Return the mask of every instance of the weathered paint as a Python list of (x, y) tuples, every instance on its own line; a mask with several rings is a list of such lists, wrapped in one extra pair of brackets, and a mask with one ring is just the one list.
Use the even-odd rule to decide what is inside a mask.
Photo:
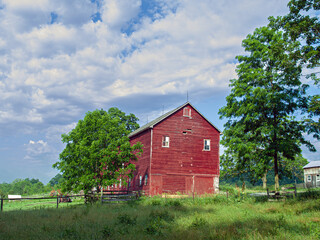
[[(144, 190), (147, 195), (156, 195), (164, 193), (174, 193), (179, 192), (185, 194), (189, 194), (194, 193), (198, 194), (213, 193), (217, 192), (219, 181), (219, 146), (220, 132), (189, 104), (182, 107), (172, 114), (150, 128), (148, 128), (130, 138), (131, 143), (133, 144), (139, 141), (144, 145), (143, 149), (143, 153), (136, 164), (136, 171), (131, 190)], [(147, 185), (139, 186), (139, 176), (145, 176), (147, 173), (150, 180)], [(167, 136), (170, 138), (169, 147), (162, 147), (163, 136)], [(210, 151), (204, 150), (204, 139), (210, 140)], [(184, 115), (184, 107), (191, 109), (191, 117)]]

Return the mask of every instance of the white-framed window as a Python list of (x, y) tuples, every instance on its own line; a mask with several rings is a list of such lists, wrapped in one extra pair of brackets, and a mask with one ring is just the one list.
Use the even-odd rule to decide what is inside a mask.
[(170, 142), (169, 136), (163, 136), (162, 139), (162, 147), (169, 147), (169, 140)]
[(210, 151), (210, 139), (204, 139), (204, 146), (203, 150), (206, 151)]
[(307, 178), (307, 182), (311, 182), (312, 178), (311, 175), (308, 175)]
[(148, 183), (148, 174), (145, 175), (144, 184), (147, 185)]
[(139, 186), (142, 186), (142, 176), (140, 174), (139, 179)]
[(320, 174), (316, 175), (316, 181), (319, 182), (320, 182), (320, 175), (318, 175)]
[(183, 116), (187, 117), (191, 117), (191, 109), (189, 107), (185, 107), (183, 110)]

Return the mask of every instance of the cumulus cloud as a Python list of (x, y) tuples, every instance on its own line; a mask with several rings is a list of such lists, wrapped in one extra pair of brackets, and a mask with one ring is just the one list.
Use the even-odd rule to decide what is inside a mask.
[(52, 152), (52, 148), (48, 145), (48, 143), (42, 140), (35, 141), (31, 140), (30, 140), (28, 144), (25, 144), (26, 152), (27, 153), (25, 157), (25, 159), (37, 162), (42, 162), (46, 160), (48, 159), (40, 159)]
[(112, 106), (122, 106), (128, 111), (140, 114), (143, 122), (162, 108), (162, 101), (168, 106), (176, 107), (176, 103), (184, 99), (187, 91), (199, 101), (213, 95), (228, 91), (228, 80), (235, 77), (235, 56), (242, 53), (241, 40), (256, 27), (266, 24), (268, 15), (280, 15), (287, 11), (286, 1), (271, 0), (267, 1), (246, 0), (240, 1), (231, 0), (221, 1), (204, 0), (200, 1), (178, 0), (69, 0), (1, 0), (0, 11), (0, 134), (7, 136), (11, 134), (33, 134), (45, 140), (29, 142), (25, 147), (28, 157), (45, 155), (55, 161), (61, 148), (59, 135), (84, 116), (85, 112), (98, 108), (108, 108)]
[[(48, 1), (11, 1), (5, 0), (0, 11), (2, 18), (0, 28), (0, 46), (4, 46), (3, 55), (0, 61), (1, 79), (0, 91), (1, 109), (0, 121), (18, 121), (23, 118), (30, 122), (41, 123), (46, 127), (46, 123), (61, 119), (70, 121), (72, 117), (78, 117), (80, 112), (107, 105), (116, 99), (142, 95), (178, 95), (190, 91), (196, 96), (226, 89), (230, 78), (234, 78), (234, 56), (241, 51), (240, 44), (245, 35), (256, 26), (256, 22), (265, 22), (267, 12), (278, 14), (286, 6), (275, 1), (260, 2), (249, 0), (239, 3), (235, 1), (212, 1), (206, 0), (201, 2), (164, 0), (149, 2), (149, 9), (142, 10), (146, 3), (139, 0), (106, 0), (101, 2), (87, 1)], [(100, 13), (101, 21), (92, 21), (92, 14)], [(279, 10), (273, 7), (279, 5)], [(66, 114), (69, 118), (60, 114)]]

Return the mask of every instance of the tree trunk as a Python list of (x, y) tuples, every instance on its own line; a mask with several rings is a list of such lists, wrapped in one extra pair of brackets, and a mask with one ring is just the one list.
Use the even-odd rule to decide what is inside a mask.
[(263, 184), (263, 189), (266, 189), (267, 187), (267, 171), (266, 169), (265, 173), (262, 178)]
[(278, 166), (278, 158), (277, 151), (275, 151), (274, 156), (274, 166), (275, 182), (275, 190), (276, 192), (279, 188), (279, 181)]

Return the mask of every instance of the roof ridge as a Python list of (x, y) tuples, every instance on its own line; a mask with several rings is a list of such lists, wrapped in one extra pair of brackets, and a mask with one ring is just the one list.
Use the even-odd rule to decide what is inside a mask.
[(128, 135), (128, 137), (131, 137), (143, 131), (144, 131), (149, 128), (153, 128), (153, 126), (157, 124), (174, 113), (187, 105), (189, 105), (193, 108), (208, 122), (221, 133), (221, 131), (213, 124), (198, 111), (188, 100), (187, 102), (176, 108), (162, 115), (148, 123), (139, 128)]

